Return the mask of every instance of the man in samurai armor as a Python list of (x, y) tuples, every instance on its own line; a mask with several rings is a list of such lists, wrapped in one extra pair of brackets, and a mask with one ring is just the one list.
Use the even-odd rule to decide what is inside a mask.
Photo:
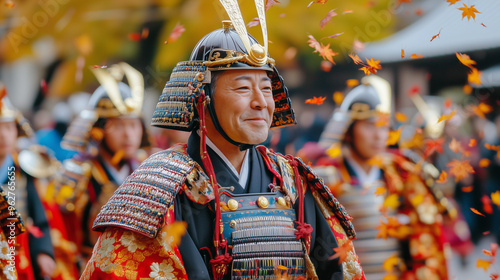
[[(36, 162), (25, 160), (33, 154), (27, 149), (17, 149), (18, 138), (32, 136), (33, 132), (27, 121), (18, 110), (13, 107), (6, 95), (6, 88), (0, 82), (0, 91), (1, 95), (0, 108), (0, 183), (6, 196), (8, 207), (2, 201), (1, 212), (3, 233), (7, 239), (8, 249), (7, 254), (15, 250), (15, 271), (20, 279), (34, 280), (49, 277), (54, 273), (56, 266), (54, 259), (54, 250), (52, 244), (49, 225), (45, 211), (36, 188), (37, 181), (45, 177), (44, 173), (49, 172), (50, 166), (38, 166)], [(16, 236), (9, 228), (5, 229), (3, 225), (4, 217), (9, 223), (9, 216), (14, 214), (9, 210), (9, 206), (15, 207), (25, 223), (27, 233)], [(5, 250), (2, 245), (2, 258), (7, 257), (11, 260), (9, 256), (4, 256)]]
[[(365, 279), (351, 242), (355, 236), (350, 217), (323, 183), (300, 159), (275, 153), (257, 144), (266, 140), (270, 127), (279, 127), (296, 123), (287, 90), (267, 51), (267, 35), (263, 1), (256, 1), (265, 43), (264, 47), (248, 34), (236, 1), (221, 1), (232, 20), (223, 22), (223, 28), (213, 31), (202, 38), (192, 52), (190, 60), (178, 63), (165, 87), (153, 115), (152, 125), (166, 128), (192, 131), (187, 145), (178, 145), (152, 155), (121, 185), (99, 214), (93, 228), (102, 233), (81, 279), (350, 279)], [(178, 229), (188, 226), (178, 245), (174, 241), (178, 237)]]
[[(64, 161), (62, 167), (56, 175), (54, 182), (57, 203), (62, 207), (64, 218), (67, 224), (73, 228), (71, 240), (76, 243), (81, 256), (79, 262), (82, 269), (90, 256), (98, 235), (91, 230), (94, 220), (101, 207), (105, 204), (114, 192), (141, 162), (145, 157), (143, 148), (149, 147), (149, 138), (141, 114), (144, 95), (144, 81), (141, 73), (126, 63), (122, 62), (105, 69), (101, 68), (91, 69), (95, 75), (101, 86), (96, 89), (90, 98), (88, 106), (71, 124), (64, 136), (61, 144), (63, 148), (79, 152), (72, 158)], [(125, 76), (129, 85), (122, 82)]]
[(396, 279), (448, 279), (444, 249), (442, 224), (444, 213), (451, 213), (448, 203), (441, 192), (434, 190), (435, 175), (434, 167), (426, 163), (417, 163), (406, 157), (399, 149), (387, 149), (389, 135), (391, 104), (391, 90), (388, 82), (377, 76), (368, 76), (362, 79), (362, 84), (347, 94), (339, 109), (334, 113), (320, 139), (319, 145), (328, 152), (311, 159), (314, 169), (325, 181), (332, 191), (352, 214), (358, 237), (354, 244), (356, 248), (367, 279), (383, 279), (387, 275)]

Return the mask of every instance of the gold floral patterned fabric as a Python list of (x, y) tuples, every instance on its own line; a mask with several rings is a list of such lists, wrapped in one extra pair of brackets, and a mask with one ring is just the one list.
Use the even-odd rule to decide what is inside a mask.
[[(134, 232), (118, 228), (108, 227), (100, 237), (94, 248), (93, 254), (80, 280), (114, 279), (118, 280), (145, 279), (159, 280), (180, 279), (187, 279), (186, 273), (177, 247), (171, 246), (171, 241), (167, 235), (166, 226), (162, 229), (156, 238), (150, 238)], [(172, 207), (169, 211), (173, 212)], [(174, 222), (169, 220), (167, 223)], [(168, 215), (170, 218), (174, 215)]]

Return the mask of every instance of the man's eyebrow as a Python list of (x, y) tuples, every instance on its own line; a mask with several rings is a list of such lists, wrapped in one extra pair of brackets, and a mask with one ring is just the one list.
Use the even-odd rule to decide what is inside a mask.
[[(251, 80), (251, 77), (247, 75), (243, 75), (236, 77), (235, 80)], [(272, 80), (267, 76), (263, 76), (265, 77), (262, 77), (261, 81), (268, 81)]]

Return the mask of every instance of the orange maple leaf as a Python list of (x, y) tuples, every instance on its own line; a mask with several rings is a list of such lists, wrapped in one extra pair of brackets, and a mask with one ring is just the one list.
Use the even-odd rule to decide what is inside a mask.
[(349, 56), (353, 61), (356, 64), (363, 64), (363, 62), (359, 57), (358, 55), (349, 54)]
[(454, 4), (459, 1), (461, 0), (447, 0), (446, 2), (450, 3), (449, 6)]
[(337, 258), (339, 258), (339, 263), (343, 263), (345, 261), (349, 254), (352, 250), (352, 246), (351, 242), (348, 241), (341, 245), (340, 247), (334, 248), (332, 249), (336, 252), (335, 253), (334, 255), (329, 257), (328, 259), (331, 260)]
[(166, 232), (166, 239), (170, 246), (174, 247), (179, 245), (181, 241), (181, 237), (186, 233), (187, 223), (183, 221), (181, 222), (177, 222), (177, 221), (173, 223), (168, 225), (163, 229), (161, 230)]
[(401, 58), (403, 59), (405, 57), (405, 53), (404, 49), (401, 49)]
[(490, 160), (486, 158), (482, 158), (479, 162), (479, 167), (485, 168), (483, 167), (488, 167), (490, 163)]
[(471, 211), (476, 214), (484, 217), (486, 216), (474, 208), (470, 208)]
[(467, 193), (472, 191), (473, 190), (473, 186), (466, 186), (461, 188), (462, 191)]
[(323, 104), (323, 103), (326, 99), (326, 97), (314, 97), (310, 99), (308, 99), (304, 102), (307, 104), (314, 104), (319, 105)]
[(456, 113), (456, 109), (454, 110), (449, 114), (447, 115), (443, 115), (438, 119), (438, 123), (442, 121), (447, 121), (451, 119), (455, 114)]
[(318, 4), (324, 4), (329, 0), (316, 0), (311, 2), (310, 2), (307, 7), (309, 7), (313, 4), (317, 3)]
[(472, 138), (473, 139), (470, 139), (469, 143), (469, 147), (474, 147), (478, 144), (477, 143), (476, 139)]
[(375, 195), (379, 196), (384, 194), (388, 191), (387, 190), (386, 188), (382, 186), (383, 187), (377, 187), (374, 193)]
[(398, 195), (396, 194), (392, 194), (388, 196), (387, 196), (384, 201), (383, 203), (383, 207), (388, 207), (393, 209), (397, 209), (397, 206), (398, 208), (400, 204)]
[(491, 204), (491, 200), (489, 196), (485, 195), (484, 194), (481, 200), (483, 204), (483, 208), (484, 212), (488, 214), (492, 214), (493, 213), (493, 209)]
[(330, 20), (331, 22), (332, 17), (336, 16), (338, 14), (334, 11), (336, 10), (334, 9), (332, 10), (331, 10), (327, 13), (326, 17), (321, 20), (320, 23), (320, 28), (323, 29)]
[(492, 193), (491, 194), (491, 201), (496, 205), (500, 207), (500, 191), (497, 190), (496, 192)]
[(497, 151), (500, 151), (500, 146), (490, 145), (492, 144), (486, 143), (484, 145), (486, 149)]
[(411, 54), (410, 58), (413, 59), (418, 59), (423, 58), (423, 55), (421, 54)]
[(344, 98), (343, 93), (339, 91), (335, 91), (337, 92), (334, 92), (333, 97), (334, 102), (339, 105), (341, 104)]
[(492, 262), (487, 260), (478, 259), (476, 265), (477, 268), (482, 268), (485, 270), (483, 271), (487, 271)]
[(468, 73), (468, 82), (471, 83), (479, 85), (482, 84), (481, 80), (482, 72), (477, 70), (476, 68), (472, 68), (471, 70), (472, 71)]
[(334, 52), (330, 49), (330, 44), (329, 44), (325, 46), (322, 43), (319, 51), (319, 55), (323, 57), (323, 59), (327, 60), (334, 64), (336, 64), (333, 59), (333, 55), (334, 56), (338, 55), (338, 53)]
[(475, 14), (477, 13), (481, 13), (476, 9), (473, 7), (476, 5), (472, 5), (469, 7), (465, 4), (463, 4), (464, 6), (465, 7), (457, 8), (462, 11), (462, 18), (463, 20), (466, 15), (469, 21), (471, 17), (475, 20)]
[(400, 138), (401, 134), (401, 129), (400, 129), (393, 131), (389, 131), (389, 135), (387, 140), (386, 145), (389, 146), (397, 144)]
[(481, 103), (477, 106), (472, 105), (472, 111), (478, 116), (484, 119), (485, 118), (487, 117), (484, 115), (490, 113), (493, 109), (491, 106), (484, 103)]
[(447, 180), (447, 172), (443, 170), (440, 175), (438, 179), (435, 181), (438, 183), (445, 183)]
[(473, 91), (473, 88), (468, 84), (467, 84), (463, 86), (463, 90), (466, 95), (470, 95)]
[(462, 160), (462, 161), (455, 159), (454, 159), (446, 165), (450, 168), (449, 173), (455, 176), (455, 178), (456, 182), (457, 182), (465, 178), (470, 174), (474, 174), (475, 172), (473, 168), (470, 164), (468, 160)]
[(348, 79), (346, 82), (347, 87), (354, 87), (358, 85), (359, 85), (359, 81), (356, 79)]
[(456, 54), (456, 55), (460, 62), (464, 65), (470, 68), (474, 68), (473, 67), (472, 65), (476, 65), (476, 63), (475, 61), (470, 59), (470, 58), (467, 54), (457, 53)]

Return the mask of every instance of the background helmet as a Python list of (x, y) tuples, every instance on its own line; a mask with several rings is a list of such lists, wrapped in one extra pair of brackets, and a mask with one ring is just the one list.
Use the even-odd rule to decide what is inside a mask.
[[(101, 130), (106, 119), (116, 117), (128, 117), (141, 118), (142, 107), (144, 95), (144, 81), (141, 73), (126, 63), (122, 62), (111, 66), (107, 69), (93, 68), (92, 70), (101, 85), (94, 92), (90, 98), (87, 109), (83, 110), (76, 119), (72, 122), (63, 138), (61, 145), (64, 149), (74, 150), (80, 152), (86, 152), (90, 142), (95, 141), (99, 141), (103, 138)], [(150, 145), (148, 133), (143, 123), (143, 133), (141, 147), (146, 147)], [(121, 82), (125, 76), (129, 85)]]
[(7, 96), (7, 92), (6, 88), (3, 83), (0, 82), (0, 122), (15, 122), (17, 127), (18, 133), (18, 137), (26, 137), (31, 138), (34, 134), (33, 130), (28, 122), (24, 117), (22, 113), (16, 109), (10, 101)]
[(377, 76), (366, 76), (361, 80), (362, 84), (351, 90), (346, 96), (339, 108), (335, 111), (322, 134), (319, 141), (319, 145), (324, 148), (329, 148), (332, 144), (341, 142), (344, 138), (345, 134), (352, 123), (357, 120), (363, 120), (379, 116), (384, 113), (388, 118), (391, 111), (391, 91), (390, 84), (385, 80)]

